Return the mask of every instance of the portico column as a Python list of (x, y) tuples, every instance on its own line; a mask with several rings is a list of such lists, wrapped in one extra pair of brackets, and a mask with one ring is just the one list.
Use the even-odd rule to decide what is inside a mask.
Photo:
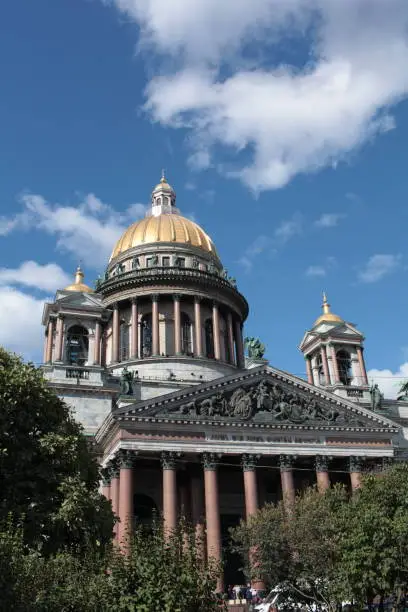
[(325, 456), (317, 455), (315, 458), (316, 477), (318, 492), (323, 493), (330, 488), (330, 483), (328, 467), (329, 465), (329, 458)]
[(60, 362), (62, 361), (63, 345), (63, 317), (62, 315), (58, 315), (56, 331), (57, 332), (56, 341), (56, 361)]
[(234, 342), (234, 338), (233, 321), (231, 312), (228, 312), (227, 317), (227, 324), (228, 342), (230, 358), (230, 363), (235, 364), (236, 363), (235, 358)]
[(364, 360), (362, 347), (358, 346), (357, 345), (356, 349), (358, 361), (359, 363), (362, 380), (363, 385), (368, 385), (368, 379)]
[[(206, 529), (207, 533), (207, 557), (210, 561), (212, 557), (216, 562), (221, 563), (222, 558), (221, 537), (221, 529), (219, 509), (218, 480), (217, 482), (217, 458), (213, 453), (203, 454), (204, 473), (205, 495)], [(221, 574), (217, 581), (217, 590), (223, 592), (223, 578)]]
[[(119, 466), (116, 458), (111, 464), (111, 480), (110, 493), (112, 509), (113, 514), (117, 517), (119, 516), (119, 503), (120, 471)], [(119, 525), (117, 522), (114, 527), (115, 540), (119, 541)]]
[(195, 322), (194, 320), (195, 334), (195, 350), (194, 352), (196, 357), (203, 357), (202, 338), (202, 330), (201, 307), (201, 298), (195, 296), (194, 303), (194, 316)]
[(321, 346), (321, 354), (323, 369), (324, 374), (325, 378), (325, 384), (326, 386), (331, 384), (327, 357), (326, 348), (323, 344), (323, 346)]
[(151, 298), (152, 300), (152, 356), (157, 356), (160, 354), (159, 343), (159, 311), (158, 306), (159, 294), (152, 294)]
[(220, 360), (221, 356), (220, 341), (220, 334), (219, 315), (218, 304), (215, 302), (213, 302), (212, 311), (213, 328), (214, 340), (214, 356), (216, 360)]
[(294, 460), (293, 456), (289, 455), (281, 455), (279, 459), (280, 472), (281, 476), (282, 497), (285, 505), (288, 510), (291, 507), (295, 500), (295, 491), (293, 473), (293, 464)]
[(334, 382), (335, 384), (340, 382), (340, 378), (338, 366), (336, 350), (334, 345), (330, 345), (330, 347), (332, 358), (333, 367), (334, 375)]
[(96, 321), (95, 327), (94, 348), (94, 365), (101, 365), (101, 323), (100, 321)]
[(350, 478), (351, 486), (353, 493), (360, 488), (361, 484), (361, 477), (362, 461), (360, 457), (353, 456), (349, 458), (349, 464)]
[(245, 366), (245, 361), (243, 344), (241, 322), (237, 319), (235, 321), (235, 337), (236, 349), (237, 363), (237, 367), (243, 369)]
[(47, 342), (46, 359), (46, 363), (51, 363), (52, 361), (53, 336), (54, 332), (54, 320), (50, 319), (48, 323)]
[(311, 360), (309, 356), (305, 356), (306, 371), (307, 375), (308, 383), (310, 384), (314, 384), (313, 377), (312, 367), (311, 364)]
[(102, 489), (101, 493), (109, 502), (110, 498), (110, 486), (111, 478), (110, 471), (108, 468), (104, 468), (106, 469), (101, 470), (102, 482)]
[(119, 353), (120, 331), (119, 308), (118, 302), (113, 305), (113, 311), (112, 334), (112, 363), (119, 363)]
[[(258, 457), (254, 455), (243, 455), (242, 460), (244, 483), (246, 518), (248, 522), (249, 517), (257, 512), (259, 507), (256, 468), (256, 464)], [(250, 550), (250, 560), (252, 569), (256, 571), (256, 546)], [(265, 587), (264, 582), (258, 579), (254, 579), (251, 583), (253, 588), (259, 590), (263, 590)]]
[(132, 451), (121, 450), (119, 455), (120, 475), (119, 498), (119, 508), (118, 512), (120, 521), (118, 539), (125, 552), (128, 550), (132, 535), (133, 527), (133, 463), (134, 455)]
[(180, 301), (181, 297), (178, 293), (173, 295), (174, 311), (174, 340), (175, 354), (180, 356), (181, 352), (181, 322)]
[(137, 299), (133, 297), (132, 301), (131, 312), (131, 357), (134, 359), (138, 359), (138, 306)]
[(205, 557), (205, 536), (204, 513), (204, 501), (203, 497), (204, 487), (202, 476), (197, 474), (193, 474), (191, 480), (191, 498), (190, 502), (191, 506), (192, 521), (195, 531), (195, 537), (196, 545), (199, 555), (204, 563)]
[(177, 501), (176, 478), (176, 457), (175, 453), (169, 452), (163, 452), (161, 456), (163, 477), (163, 507), (164, 529), (167, 536), (176, 529), (177, 523)]

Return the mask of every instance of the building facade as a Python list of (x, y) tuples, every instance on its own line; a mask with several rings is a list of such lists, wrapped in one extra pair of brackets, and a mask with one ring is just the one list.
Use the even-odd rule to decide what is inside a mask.
[[(292, 500), (296, 491), (315, 482), (321, 491), (334, 482), (344, 482), (352, 488), (358, 487), (363, 469), (380, 468), (404, 452), (404, 419), (407, 402), (385, 402), (369, 387), (363, 354), (363, 335), (351, 324), (331, 312), (326, 296), (323, 301), (323, 313), (303, 338), (299, 348), (305, 356), (307, 381), (270, 366), (259, 351), (244, 357), (243, 326), (248, 314), (248, 303), (223, 267), (212, 239), (194, 222), (182, 216), (176, 206), (176, 194), (164, 176), (152, 192), (151, 207), (146, 217), (130, 226), (115, 245), (103, 278), (97, 280), (95, 291), (85, 284), (82, 269), (76, 271), (75, 282), (57, 293), (54, 302), (45, 304), (43, 319), (45, 330), (43, 371), (50, 384), (70, 406), (98, 448), (104, 478), (102, 488), (120, 519), (115, 537), (124, 540), (132, 521), (149, 522), (155, 512), (163, 513), (166, 528), (173, 528), (182, 514), (193, 523), (205, 554), (221, 559), (229, 528), (253, 513), (266, 501)], [(225, 580), (230, 583), (240, 579), (233, 558), (226, 559)]]

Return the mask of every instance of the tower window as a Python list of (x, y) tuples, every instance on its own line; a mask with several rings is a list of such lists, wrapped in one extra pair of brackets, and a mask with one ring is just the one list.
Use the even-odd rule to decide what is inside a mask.
[(67, 334), (67, 340), (66, 344), (67, 350), (67, 360), (70, 365), (83, 366), (85, 365), (88, 359), (88, 346), (89, 348), (88, 332), (84, 327), (78, 325), (70, 327)]
[(349, 353), (341, 348), (336, 354), (338, 368), (340, 380), (345, 386), (350, 385), (353, 377), (352, 373), (351, 360)]
[(323, 364), (321, 355), (319, 354), (316, 358), (316, 365), (318, 376), (318, 381), (319, 385), (323, 385), (322, 386), (326, 384), (326, 380), (325, 378)]
[(214, 343), (213, 324), (212, 319), (207, 319), (205, 323), (205, 344), (206, 356), (209, 358), (214, 358)]
[(181, 338), (182, 344), (181, 349), (183, 354), (190, 355), (192, 354), (192, 326), (191, 321), (187, 314), (181, 312)]
[(152, 320), (151, 313), (143, 316), (141, 323), (141, 332), (140, 336), (141, 348), (140, 354), (143, 358), (151, 356), (152, 352)]
[(129, 359), (129, 327), (126, 323), (122, 323), (120, 327), (120, 361), (125, 361)]
[(148, 268), (153, 266), (153, 258), (149, 257), (150, 258), (146, 258), (146, 267), (148, 267)]
[(162, 266), (165, 267), (169, 267), (170, 265), (170, 257), (168, 256), (163, 256), (162, 259)]

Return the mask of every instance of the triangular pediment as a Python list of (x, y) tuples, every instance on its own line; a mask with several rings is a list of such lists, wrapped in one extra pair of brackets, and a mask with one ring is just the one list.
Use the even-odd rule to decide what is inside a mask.
[(268, 366), (261, 367), (220, 378), (204, 384), (161, 396), (144, 402), (130, 403), (117, 407), (114, 412), (113, 417), (118, 420), (157, 420), (212, 423), (216, 424), (245, 423), (255, 427), (297, 428), (330, 429), (364, 429), (388, 431), (397, 431), (399, 427), (395, 422), (331, 393), (309, 384), (303, 380)]
[(68, 307), (97, 309), (102, 310), (103, 306), (100, 297), (89, 294), (78, 292), (70, 292), (65, 294), (61, 292), (61, 293), (57, 295), (57, 300), (58, 304), (62, 307)]

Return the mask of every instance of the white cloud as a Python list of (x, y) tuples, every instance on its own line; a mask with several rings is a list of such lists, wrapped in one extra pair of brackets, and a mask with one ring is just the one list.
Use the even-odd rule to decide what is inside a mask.
[(315, 225), (320, 228), (327, 228), (336, 226), (338, 223), (345, 215), (340, 213), (324, 213), (315, 221)]
[(33, 228), (46, 232), (57, 237), (57, 248), (70, 253), (78, 260), (83, 260), (87, 266), (98, 268), (106, 264), (116, 242), (129, 224), (144, 215), (146, 211), (146, 206), (139, 203), (132, 204), (124, 213), (118, 213), (109, 205), (103, 202), (93, 194), (87, 194), (77, 206), (48, 203), (42, 195), (26, 193), (20, 197), (24, 211), (9, 219), (3, 221), (10, 223), (10, 230)]
[(57, 264), (53, 263), (41, 265), (33, 261), (26, 261), (20, 265), (20, 267), (15, 269), (5, 268), (0, 268), (0, 285), (21, 285), (29, 287), (34, 287), (40, 290), (47, 291), (54, 291), (63, 288), (72, 282), (71, 277), (66, 274)]
[(43, 332), (41, 324), (41, 320), (44, 302), (15, 288), (8, 286), (2, 286), (0, 289), (0, 344), (7, 349), (24, 355), (25, 358), (38, 362), (42, 361), (41, 348), (41, 340)]
[(369, 258), (367, 262), (358, 274), (360, 281), (366, 283), (373, 283), (379, 281), (385, 276), (395, 271), (401, 262), (401, 255), (385, 254), (375, 254)]
[(305, 276), (310, 277), (323, 277), (327, 275), (329, 271), (337, 265), (337, 261), (335, 257), (331, 256), (328, 256), (324, 258), (323, 262), (316, 265), (311, 265), (307, 268), (305, 272)]
[[(408, 3), (404, 0), (255, 0), (172, 0), (103, 0), (117, 8), (139, 24), (141, 31), (141, 46), (162, 55), (165, 60), (159, 76), (151, 79), (146, 90), (146, 109), (154, 121), (176, 128), (185, 127), (191, 132), (188, 140), (192, 147), (191, 162), (196, 169), (213, 165), (216, 152), (220, 144), (228, 158), (222, 167), (225, 174), (238, 177), (255, 191), (285, 186), (295, 175), (335, 165), (369, 138), (394, 128), (395, 122), (388, 109), (408, 94), (408, 48), (406, 34), (408, 19)], [(293, 56), (285, 56), (285, 49), (294, 47), (299, 40), (307, 49), (303, 65), (292, 66)], [(245, 152), (244, 162), (240, 163), (237, 154)], [(249, 58), (248, 47), (254, 52)]]
[(385, 398), (395, 399), (399, 393), (399, 389), (402, 383), (408, 380), (408, 362), (404, 362), (395, 373), (387, 369), (382, 370), (374, 369), (369, 370), (367, 373), (370, 384), (372, 382), (377, 383), (380, 389), (384, 394)]
[(326, 269), (324, 266), (320, 265), (310, 265), (306, 270), (305, 275), (311, 277), (321, 277), (326, 276)]
[(255, 258), (266, 250), (272, 250), (272, 240), (270, 237), (263, 235), (259, 235), (246, 249), (243, 254), (238, 261), (243, 267), (246, 272), (248, 272), (252, 269), (254, 260)]
[(275, 241), (280, 244), (284, 244), (293, 237), (302, 233), (302, 217), (297, 213), (292, 216), (291, 219), (283, 221), (276, 229), (274, 233)]

